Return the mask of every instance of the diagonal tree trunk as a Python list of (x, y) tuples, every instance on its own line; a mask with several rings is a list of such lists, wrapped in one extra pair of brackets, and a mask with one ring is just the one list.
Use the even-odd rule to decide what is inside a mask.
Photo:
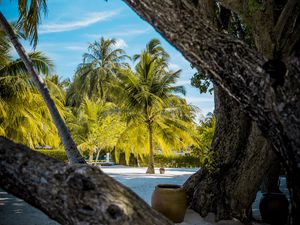
[(53, 100), (52, 99), (47, 88), (41, 79), (38, 75), (31, 61), (27, 55), (24, 49), (18, 40), (14, 32), (11, 27), (2, 13), (0, 11), (0, 27), (4, 30), (20, 57), (24, 63), (28, 72), (32, 77), (32, 79), (36, 87), (42, 96), (48, 108), (54, 123), (55, 124), (62, 142), (65, 148), (69, 162), (72, 164), (77, 163), (85, 163), (85, 161), (78, 150), (76, 145), (72, 138), (68, 129), (60, 115)]
[(32, 150), (25, 146), (13, 143), (7, 139), (0, 137), (0, 187), (21, 198), (27, 202), (43, 211), (51, 218), (64, 225), (80, 225), (85, 224), (96, 225), (100, 224), (113, 225), (170, 225), (174, 223), (154, 210), (131, 190), (116, 181), (97, 168), (86, 164), (67, 165), (52, 158)]

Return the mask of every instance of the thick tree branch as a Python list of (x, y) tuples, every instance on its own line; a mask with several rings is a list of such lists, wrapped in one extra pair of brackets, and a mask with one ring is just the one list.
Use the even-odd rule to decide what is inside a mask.
[[(275, 95), (269, 84), (267, 77), (261, 67), (265, 61), (261, 55), (249, 47), (241, 41), (217, 31), (208, 25), (207, 21), (199, 16), (195, 10), (190, 9), (190, 6), (186, 6), (185, 1), (149, 1), (127, 0), (125, 2), (150, 23), (171, 43), (182, 52), (185, 57), (197, 68), (210, 75), (212, 79), (233, 97), (240, 102), (243, 108), (251, 115), (254, 120), (259, 120), (261, 125), (264, 125), (266, 131), (274, 137), (283, 131), (282, 127), (278, 122), (279, 113), (276, 107)], [(287, 143), (281, 143), (283, 147)]]
[(250, 115), (252, 119), (256, 121), (259, 127), (280, 156), (288, 172), (289, 177), (295, 181), (290, 180), (294, 189), (290, 188), (292, 194), (298, 202), (293, 203), (295, 209), (299, 209), (300, 205), (300, 106), (299, 102), (300, 96), (300, 73), (299, 56), (291, 55), (288, 59), (288, 75), (285, 77), (286, 81), (283, 87), (272, 88), (268, 79), (268, 75), (261, 69), (265, 61), (261, 54), (250, 48), (243, 42), (234, 38), (216, 31), (205, 18), (201, 17), (197, 10), (191, 6), (191, 1), (186, 0), (166, 1), (154, 0), (150, 1), (130, 0), (124, 0), (134, 11), (147, 21), (185, 56), (195, 67), (211, 77), (212, 80), (239, 102), (242, 109)]
[(174, 224), (151, 208), (139, 197), (128, 188), (119, 183), (105, 174), (97, 168), (85, 164), (67, 165), (61, 162), (32, 150), (22, 145), (16, 144), (4, 138), (0, 137), (0, 187), (21, 198), (27, 202), (43, 211), (51, 218), (65, 225), (87, 224), (92, 225), (100, 224), (115, 225), (123, 224), (126, 225), (138, 224), (143, 225), (151, 224), (164, 225)]

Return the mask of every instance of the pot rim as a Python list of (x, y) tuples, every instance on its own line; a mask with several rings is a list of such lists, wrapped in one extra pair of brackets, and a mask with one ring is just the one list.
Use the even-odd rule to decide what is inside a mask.
[(161, 189), (170, 189), (174, 190), (179, 189), (177, 190), (182, 189), (182, 186), (181, 185), (173, 184), (158, 184), (156, 187), (156, 188)]

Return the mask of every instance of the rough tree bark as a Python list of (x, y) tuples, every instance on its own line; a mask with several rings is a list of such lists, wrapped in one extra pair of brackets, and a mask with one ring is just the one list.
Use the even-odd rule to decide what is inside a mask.
[[(280, 169), (278, 160), (275, 160), (276, 156), (272, 151), (272, 147), (262, 135), (255, 122), (254, 122), (239, 109), (239, 104), (233, 100), (224, 92), (216, 87), (215, 98), (215, 106), (217, 122), (216, 130), (212, 148), (214, 163), (214, 169), (209, 171), (204, 168), (188, 180), (184, 185), (188, 193), (191, 206), (203, 216), (206, 216), (208, 212), (214, 212), (217, 219), (231, 218), (234, 217), (246, 222), (252, 219), (251, 206), (261, 182), (263, 180), (263, 192), (272, 192), (279, 191), (278, 186), (278, 173)], [(219, 30), (223, 30), (228, 32), (232, 12), (221, 5), (217, 14), (217, 7), (214, 1), (208, 0), (201, 0), (200, 12), (201, 16), (209, 21), (212, 26)], [(258, 44), (257, 49), (265, 55), (272, 55), (274, 48), (270, 43), (270, 35), (267, 28), (271, 27), (271, 24), (265, 24), (264, 29), (260, 31), (260, 35), (255, 36), (254, 41)], [(253, 19), (260, 22), (261, 16), (257, 12)], [(272, 8), (268, 14), (274, 13)]]
[[(300, 1), (296, 0), (288, 0), (279, 12), (279, 16), (269, 17), (263, 14), (267, 8), (274, 6), (268, 4), (276, 1), (263, 1), (258, 9), (249, 7), (247, 12), (261, 12), (262, 23), (271, 20), (274, 24), (270, 37), (276, 47), (277, 53), (287, 65), (288, 70), (283, 87), (273, 88), (270, 83), (269, 76), (262, 68), (266, 60), (258, 51), (250, 48), (247, 44), (213, 28), (208, 20), (202, 17), (200, 11), (201, 1), (183, 0), (179, 1), (155, 1), (123, 0), (138, 14), (147, 21), (185, 56), (195, 67), (210, 76), (212, 80), (240, 104), (241, 108), (255, 121), (278, 155), (287, 171), (289, 189), (291, 194), (292, 208), (292, 224), (300, 224), (300, 199), (300, 106), (299, 102), (300, 96), (300, 71), (299, 48), (299, 37), (300, 25), (299, 21)], [(239, 14), (238, 9), (247, 10), (247, 0), (224, 0), (220, 3)]]
[(206, 216), (210, 212), (216, 213), (216, 220), (225, 219), (237, 218), (244, 222), (248, 221), (251, 217), (251, 205), (255, 198), (263, 177), (276, 156), (263, 136), (255, 123), (246, 114), (241, 111), (237, 102), (216, 86), (215, 87), (215, 115), (217, 119), (216, 130), (212, 146), (212, 157), (213, 161), (210, 166), (199, 171), (188, 179), (184, 186), (188, 194), (190, 204), (193, 209), (199, 212), (202, 216)]
[(51, 218), (65, 225), (81, 225), (85, 224), (94, 225), (104, 224), (111, 225), (130, 225), (134, 224), (139, 225), (171, 225), (173, 223), (153, 209), (132, 191), (108, 176), (99, 169), (85, 164), (80, 164), (68, 165), (32, 150), (25, 146), (13, 143), (7, 139), (0, 137), (0, 187), (21, 198), (44, 212)]
[(50, 95), (48, 90), (46, 86), (37, 73), (30, 59), (27, 55), (25, 51), (11, 27), (0, 10), (0, 26), (4, 31), (7, 35), (18, 54), (24, 63), (29, 75), (31, 76), (34, 84), (42, 96), (49, 110), (50, 114), (57, 129), (62, 142), (65, 148), (69, 162), (72, 163), (85, 163), (85, 161), (78, 150), (76, 145), (72, 138), (68, 129), (57, 109), (56, 105)]

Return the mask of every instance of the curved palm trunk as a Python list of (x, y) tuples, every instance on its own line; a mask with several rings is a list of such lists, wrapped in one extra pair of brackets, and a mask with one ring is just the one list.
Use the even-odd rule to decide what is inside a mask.
[(60, 115), (53, 100), (52, 99), (47, 88), (40, 78), (35, 70), (33, 65), (31, 61), (27, 55), (24, 49), (18, 40), (14, 32), (6, 19), (0, 11), (0, 26), (8, 36), (10, 40), (17, 52), (20, 57), (24, 63), (28, 72), (32, 77), (32, 79), (36, 87), (42, 96), (50, 112), (52, 118), (58, 130), (59, 135), (64, 146), (67, 154), (68, 159), (71, 164), (78, 163), (85, 163), (84, 158), (80, 154), (75, 143), (72, 138), (68, 129)]
[[(97, 149), (97, 154), (95, 162), (95, 165), (97, 165), (97, 164), (101, 150), (102, 149)], [(99, 167), (101, 167), (101, 164), (99, 164)]]
[(153, 132), (151, 123), (148, 124), (149, 140), (149, 146), (150, 150), (148, 162), (148, 168), (146, 172), (147, 173), (151, 174), (155, 174), (154, 164), (154, 160), (153, 143)]
[(94, 149), (90, 149), (89, 154), (89, 163), (92, 163), (93, 161), (94, 153)]

